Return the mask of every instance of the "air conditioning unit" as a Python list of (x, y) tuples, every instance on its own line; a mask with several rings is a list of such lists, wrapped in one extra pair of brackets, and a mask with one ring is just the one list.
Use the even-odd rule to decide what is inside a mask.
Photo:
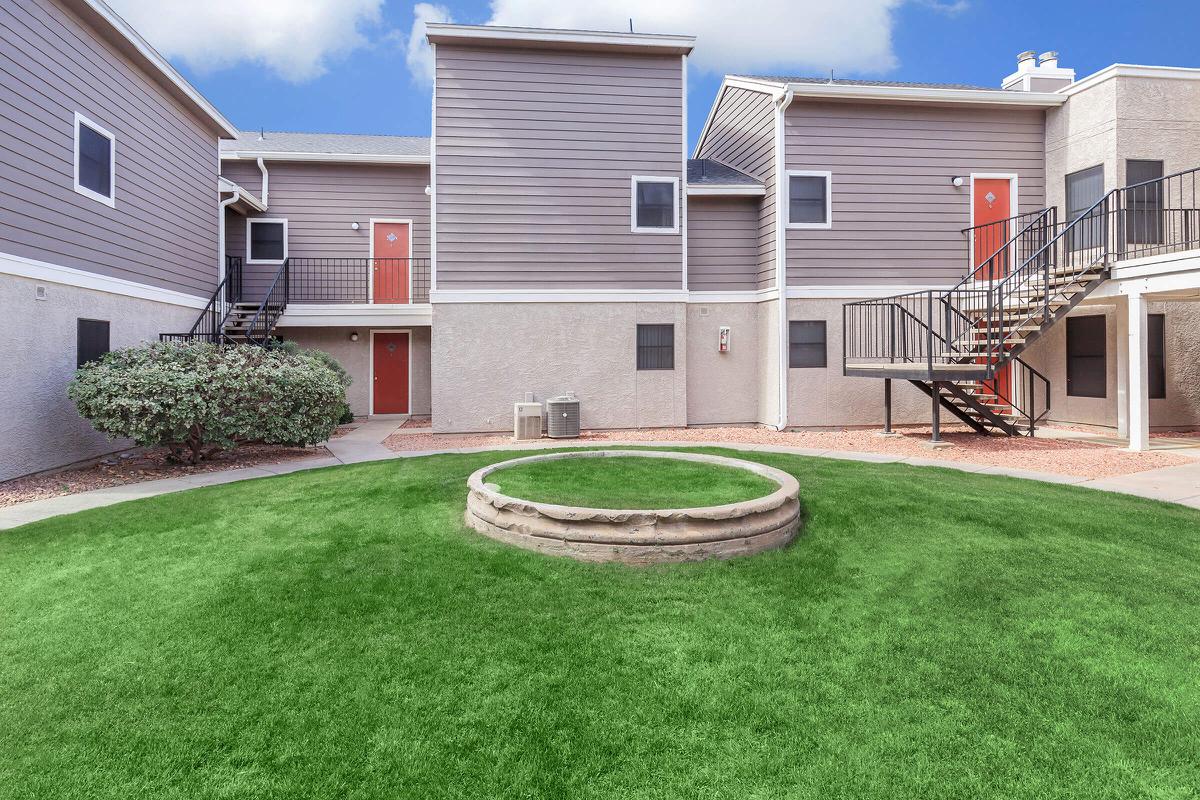
[(514, 404), (514, 440), (519, 441), (540, 439), (542, 435), (542, 404), (535, 402), (519, 402)]
[(580, 434), (580, 401), (571, 394), (553, 398), (547, 400), (547, 433), (550, 438), (577, 438)]

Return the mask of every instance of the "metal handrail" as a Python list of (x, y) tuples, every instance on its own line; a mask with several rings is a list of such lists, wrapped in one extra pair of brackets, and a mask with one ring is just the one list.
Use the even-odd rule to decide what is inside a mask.
[(243, 288), (242, 258), (226, 255), (226, 274), (217, 286), (189, 331), (185, 333), (160, 333), (160, 341), (188, 341), (196, 339), (206, 340), (215, 344), (224, 343), (223, 324), (228, 315), (228, 309), (240, 300)]
[[(289, 259), (285, 258), (275, 275), (265, 296), (245, 330), (246, 340), (263, 345), (267, 344), (276, 322), (282, 315), (288, 301), (289, 293)], [(261, 337), (256, 337), (255, 332), (261, 328), (262, 332)], [(268, 316), (264, 318), (264, 311)], [(258, 325), (262, 319), (262, 326)]]

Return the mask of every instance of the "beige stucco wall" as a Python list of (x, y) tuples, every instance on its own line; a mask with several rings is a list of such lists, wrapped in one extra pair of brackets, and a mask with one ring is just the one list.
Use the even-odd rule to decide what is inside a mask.
[[(827, 368), (789, 368), (788, 393), (788, 425), (794, 427), (859, 426), (882, 426), (884, 418), (883, 381), (875, 378), (845, 377), (842, 373), (843, 342), (842, 337), (842, 305), (857, 298), (841, 299), (792, 299), (788, 301), (789, 321), (826, 320)], [(895, 380), (893, 384), (893, 424), (928, 423), (931, 415), (931, 400), (907, 381)]]
[[(581, 400), (581, 425), (590, 429), (683, 426), (687, 421), (687, 313), (684, 303), (440, 303), (433, 306), (432, 399), (434, 429), (438, 432), (512, 430), (512, 406), (531, 391), (538, 402), (571, 391)], [(675, 370), (643, 371), (636, 370), (636, 324), (675, 324)]]
[(1046, 148), (1047, 184), (1047, 204), (1063, 208), (1066, 174), (1100, 164), (1104, 165), (1106, 190), (1126, 185), (1126, 159), (1164, 160), (1164, 175), (1200, 166), (1200, 80), (1133, 77), (1116, 77), (1072, 95), (1064, 106), (1047, 111)]
[[(323, 350), (336, 358), (354, 379), (347, 393), (347, 398), (352, 411), (356, 416), (366, 416), (369, 412), (370, 370), (370, 327), (281, 328), (277, 331), (281, 338), (291, 340), (304, 347)], [(415, 416), (429, 416), (431, 407), (430, 386), (430, 359), (431, 339), (429, 326), (407, 328), (411, 333), (411, 414)], [(351, 332), (359, 333), (358, 342), (350, 341)], [(403, 329), (399, 326), (387, 330)]]
[[(691, 304), (687, 305), (687, 424), (692, 425), (758, 423), (760, 378), (763, 362), (759, 321), (759, 304), (735, 303)], [(723, 325), (731, 328), (730, 349), (725, 353), (718, 352), (719, 331)]]
[[(0, 480), (67, 465), (130, 447), (132, 443), (124, 440), (110, 441), (82, 419), (66, 395), (66, 387), (76, 371), (78, 318), (110, 321), (110, 348), (116, 349), (158, 339), (159, 332), (188, 331), (199, 314), (199, 309), (128, 297), (87, 289), (5, 275), (0, 277), (0, 350), (4, 355), (0, 386), (0, 451)], [(46, 286), (46, 300), (35, 300), (36, 286)]]
[[(1127, 312), (1122, 300), (1105, 300), (1081, 304), (1070, 316), (1102, 315), (1106, 317), (1106, 397), (1100, 398), (1067, 396), (1066, 365), (1066, 322), (1058, 323), (1027, 351), (1023, 358), (1051, 381), (1051, 421), (1073, 424), (1116, 427), (1118, 423), (1118, 336), (1124, 330), (1121, 318)], [(1150, 314), (1162, 313), (1166, 315), (1166, 399), (1150, 399), (1149, 415), (1151, 428), (1188, 428), (1200, 425), (1200, 302), (1149, 302), (1147, 307)]]
[(779, 417), (779, 300), (758, 303), (758, 320), (759, 340), (761, 351), (758, 390), (758, 422), (767, 425), (776, 425)]

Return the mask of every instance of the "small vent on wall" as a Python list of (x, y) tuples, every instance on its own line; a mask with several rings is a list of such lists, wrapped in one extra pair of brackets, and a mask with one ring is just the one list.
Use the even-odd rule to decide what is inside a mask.
[(35, 299), (41, 301), (47, 300), (48, 294), (47, 287), (43, 285), (36, 285), (35, 290)]
[(704, 317), (709, 316), (710, 312), (709, 307), (703, 306), (699, 308), (699, 316)]

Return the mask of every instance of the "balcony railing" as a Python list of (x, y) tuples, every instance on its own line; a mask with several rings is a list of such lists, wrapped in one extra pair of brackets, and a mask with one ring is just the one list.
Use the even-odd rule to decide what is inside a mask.
[(328, 258), (290, 257), (290, 286), (288, 299), (289, 303), (406, 304), (423, 304), (429, 302), (430, 278), (430, 259), (380, 258)]

